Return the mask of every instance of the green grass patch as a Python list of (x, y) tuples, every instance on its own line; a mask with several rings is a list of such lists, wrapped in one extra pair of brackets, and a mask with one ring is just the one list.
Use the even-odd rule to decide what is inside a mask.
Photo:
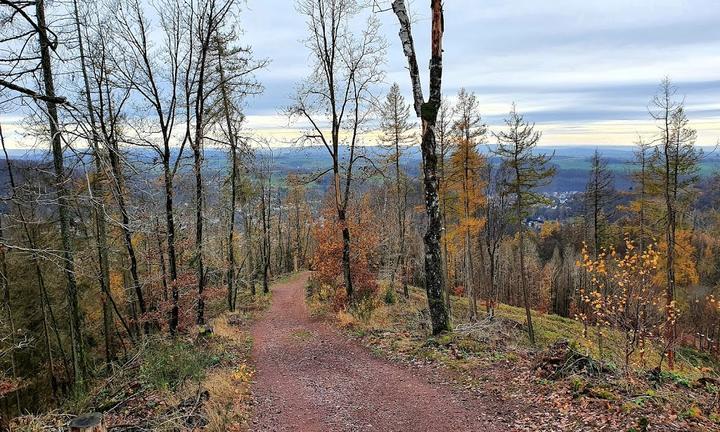
[(154, 388), (158, 389), (171, 390), (188, 381), (199, 382), (205, 375), (206, 369), (219, 363), (221, 359), (216, 355), (210, 355), (193, 344), (182, 341), (158, 341), (149, 346), (140, 368), (140, 375), (145, 383)]

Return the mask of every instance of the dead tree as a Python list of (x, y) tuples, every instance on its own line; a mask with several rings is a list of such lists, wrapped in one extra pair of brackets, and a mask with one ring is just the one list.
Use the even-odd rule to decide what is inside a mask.
[(430, 88), (428, 102), (424, 100), (411, 26), (411, 21), (404, 0), (394, 0), (391, 6), (398, 19), (400, 27), (399, 35), (408, 64), (414, 99), (414, 108), (417, 116), (421, 119), (422, 131), (421, 149), (423, 164), (423, 179), (425, 202), (428, 224), (424, 238), (425, 252), (425, 282), (432, 325), (434, 335), (451, 329), (449, 312), (444, 299), (443, 254), (440, 242), (443, 228), (440, 210), (438, 180), (438, 158), (435, 128), (442, 98), (441, 84), (442, 80), (442, 43), (444, 27), (442, 0), (430, 0), (432, 14), (431, 29)]
[(656, 146), (653, 158), (652, 169), (659, 184), (664, 205), (665, 239), (667, 247), (665, 267), (666, 277), (666, 303), (667, 315), (665, 333), (669, 369), (674, 368), (674, 351), (673, 346), (677, 337), (676, 332), (677, 308), (675, 303), (676, 287), (675, 261), (676, 255), (676, 233), (680, 218), (692, 198), (692, 187), (698, 179), (699, 162), (703, 153), (695, 147), (696, 131), (689, 127), (689, 121), (686, 115), (683, 102), (676, 99), (677, 89), (668, 78), (661, 82), (658, 93), (651, 102), (651, 116), (658, 123), (660, 131), (656, 139)]
[(506, 233), (509, 215), (509, 203), (507, 189), (503, 186), (506, 182), (507, 170), (500, 166), (493, 170), (493, 164), (487, 163), (487, 176), (486, 191), (487, 203), (484, 210), (486, 221), (484, 228), (484, 244), (488, 259), (488, 285), (486, 295), (486, 310), (490, 318), (494, 316), (496, 303), (499, 296), (497, 278), (498, 261), (501, 243)]
[(584, 196), (586, 215), (587, 221), (593, 225), (591, 229), (594, 255), (596, 261), (600, 252), (602, 240), (601, 232), (612, 210), (615, 196), (614, 185), (614, 178), (612, 173), (609, 169), (606, 160), (602, 158), (598, 150), (596, 149), (591, 159), (591, 166), (590, 175)]

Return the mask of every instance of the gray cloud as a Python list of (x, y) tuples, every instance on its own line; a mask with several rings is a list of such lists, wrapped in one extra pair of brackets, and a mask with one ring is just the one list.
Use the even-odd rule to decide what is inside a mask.
[[(660, 79), (667, 75), (673, 79), (686, 99), (691, 116), (720, 117), (720, 82), (716, 73), (720, 68), (720, 28), (715, 20), (720, 14), (720, 3), (715, 0), (617, 0), (595, 1), (559, 0), (540, 2), (536, 0), (494, 0), (479, 2), (475, 0), (449, 0), (445, 2), (446, 24), (445, 49), (445, 91), (450, 96), (463, 86), (477, 92), (489, 120), (496, 122), (515, 100), (535, 121), (556, 123), (585, 121), (634, 120), (647, 118), (647, 105)], [(266, 83), (267, 93), (251, 103), (250, 113), (267, 115), (288, 104), (295, 83), (307, 73), (308, 58), (301, 41), (305, 34), (304, 19), (296, 14), (292, 0), (250, 0), (244, 21), (247, 37), (259, 55), (272, 58), (273, 64), (260, 77)], [(388, 43), (388, 82), (397, 81), (407, 91), (407, 74), (397, 40), (395, 19), (389, 11), (380, 16)], [(424, 1), (411, 2), (416, 16), (415, 31), (421, 59), (427, 58), (427, 11)]]

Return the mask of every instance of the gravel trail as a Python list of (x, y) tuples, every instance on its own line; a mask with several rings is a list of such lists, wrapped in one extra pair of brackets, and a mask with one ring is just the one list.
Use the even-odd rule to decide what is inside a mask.
[(477, 398), (466, 396), (447, 385), (436, 383), (417, 371), (373, 356), (369, 351), (327, 324), (311, 319), (304, 300), (305, 286), (310, 273), (302, 273), (285, 282), (274, 285), (272, 306), (251, 329), (254, 340), (253, 356), (257, 371), (253, 388), (255, 406), (250, 425), (252, 431), (475, 431), (491, 432), (504, 429), (492, 423), (492, 416)]

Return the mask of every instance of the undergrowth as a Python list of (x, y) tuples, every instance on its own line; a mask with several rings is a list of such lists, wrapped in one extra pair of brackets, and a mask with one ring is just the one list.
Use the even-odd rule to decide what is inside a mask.
[(85, 391), (75, 393), (65, 400), (58, 410), (40, 415), (25, 415), (12, 420), (12, 431), (29, 432), (48, 430), (62, 430), (75, 415), (96, 411), (104, 413), (106, 426), (114, 431), (149, 430), (157, 431), (202, 430), (217, 432), (243, 430), (250, 413), (250, 387), (254, 371), (250, 361), (252, 338), (248, 332), (251, 322), (271, 304), (271, 294), (259, 294), (239, 293), (237, 301), (237, 312), (224, 312), (223, 304), (210, 304), (207, 309), (214, 312), (208, 326), (213, 331), (202, 335), (195, 330), (175, 338), (159, 335), (148, 337), (127, 353), (124, 360), (113, 365), (112, 372), (93, 381)]
[[(416, 366), (431, 365), (440, 366), (451, 374), (452, 380), (465, 389), (485, 390), (493, 379), (501, 382), (502, 391), (490, 385), (490, 392), (500, 391), (517, 395), (518, 403), (526, 404), (529, 397), (544, 394), (537, 402), (555, 404), (554, 408), (568, 416), (583, 419), (583, 415), (594, 409), (596, 419), (612, 418), (627, 430), (647, 430), (648, 424), (681, 422), (680, 430), (713, 430), (720, 427), (720, 383), (717, 363), (709, 356), (686, 347), (678, 350), (675, 370), (658, 372), (656, 368), (659, 363), (662, 350), (658, 347), (649, 347), (634, 359), (628, 372), (623, 369), (623, 336), (615, 331), (606, 336), (602, 356), (598, 351), (592, 328), (587, 339), (583, 337), (583, 327), (580, 322), (554, 315), (532, 312), (537, 343), (531, 346), (527, 338), (524, 309), (505, 305), (496, 308), (494, 319), (481, 318), (478, 322), (468, 322), (469, 308), (467, 298), (453, 296), (451, 312), (454, 331), (436, 336), (431, 335), (425, 292), (412, 287), (408, 299), (383, 284), (371, 314), (358, 314), (352, 309), (334, 309), (317, 294), (317, 287), (308, 301), (312, 314), (332, 320), (352, 337), (357, 338), (377, 355)], [(526, 376), (509, 389), (504, 381), (517, 376)]]

